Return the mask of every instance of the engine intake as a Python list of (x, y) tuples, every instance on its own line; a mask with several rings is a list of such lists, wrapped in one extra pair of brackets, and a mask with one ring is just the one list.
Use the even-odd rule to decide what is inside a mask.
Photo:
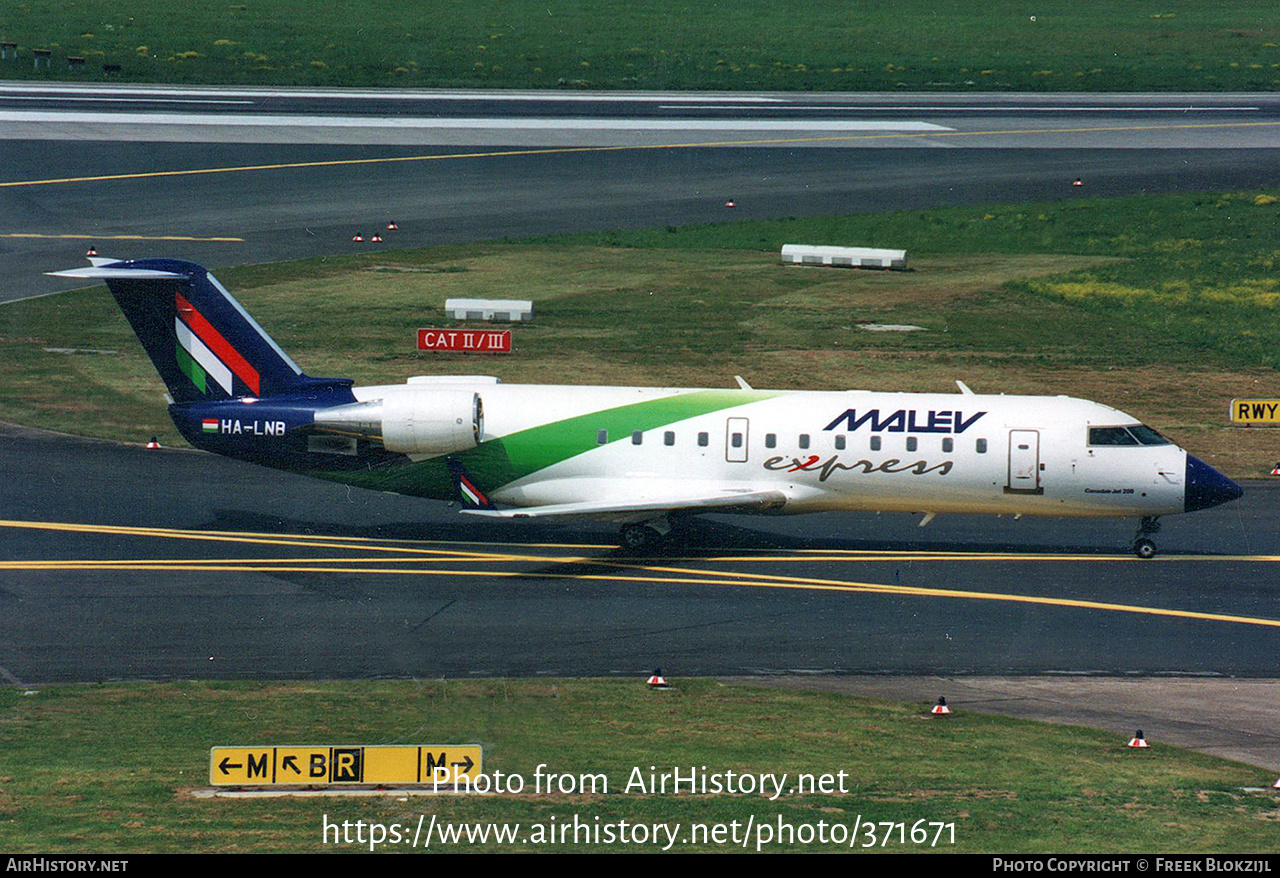
[(380, 443), (389, 451), (410, 454), (443, 454), (471, 449), (480, 443), (483, 433), (483, 406), (478, 393), (464, 390), (434, 389), (396, 391), (379, 400), (351, 404), (315, 411), (314, 427), (318, 432), (357, 437)]

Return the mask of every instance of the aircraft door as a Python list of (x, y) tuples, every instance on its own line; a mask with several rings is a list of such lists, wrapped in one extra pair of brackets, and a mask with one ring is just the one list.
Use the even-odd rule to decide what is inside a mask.
[(748, 432), (749, 424), (747, 418), (727, 418), (726, 441), (726, 461), (731, 462), (746, 462), (748, 458)]
[(1005, 492), (1010, 493), (1042, 494), (1043, 490), (1040, 481), (1039, 431), (1034, 430), (1011, 430), (1009, 435), (1008, 480)]

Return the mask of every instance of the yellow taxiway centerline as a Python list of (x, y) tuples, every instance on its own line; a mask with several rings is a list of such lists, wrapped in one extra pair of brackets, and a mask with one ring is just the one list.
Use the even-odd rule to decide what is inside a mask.
[[(698, 571), (685, 571), (681, 568), (637, 567), (636, 571), (694, 575), (663, 575), (563, 573), (490, 570), (459, 570), (329, 566), (332, 562), (316, 562), (303, 565), (251, 563), (247, 564), (126, 562), (109, 568), (115, 570), (262, 573), (280, 573), (438, 576), (501, 579), (545, 579), (616, 583), (633, 582), (652, 585), (696, 585), (718, 587), (738, 587), (887, 595), (909, 597), (934, 597), (1001, 602), (1135, 614), (1169, 618), (1280, 628), (1280, 620), (1066, 598), (884, 584), (756, 574), (726, 574), (709, 576)], [(81, 570), (104, 569), (99, 562), (74, 562), (53, 562), (43, 570)], [(12, 565), (19, 562), (3, 562), (0, 569), (16, 569)], [(350, 564), (343, 559), (336, 564)]]
[(0, 188), (22, 187), (63, 184), (276, 170), (486, 158), (576, 154), (580, 153), (758, 146), (777, 146), (839, 142), (852, 143), (884, 139), (957, 138), (1059, 134), (1112, 133), (1209, 129), (1277, 127), (1280, 122), (1225, 122), (1221, 123), (1192, 123), (1161, 125), (1106, 126), (978, 131), (941, 131), (843, 135), (651, 144), (539, 148), (329, 160), (114, 174), (0, 182)]
[(159, 241), (243, 243), (245, 239), (238, 237), (206, 237), (169, 235), (153, 236), (124, 234), (120, 235), (58, 234), (24, 233), (0, 233), (0, 239), (44, 239), (67, 240), (112, 241)]

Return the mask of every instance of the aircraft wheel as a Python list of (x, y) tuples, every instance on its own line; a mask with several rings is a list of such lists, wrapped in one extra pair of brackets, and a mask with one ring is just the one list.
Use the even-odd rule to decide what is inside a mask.
[(1149, 559), (1155, 556), (1157, 552), (1157, 548), (1155, 544), (1152, 540), (1144, 538), (1136, 539), (1133, 545), (1133, 552), (1140, 558), (1145, 559)]
[(623, 548), (632, 551), (638, 551), (650, 548), (657, 542), (661, 535), (655, 528), (642, 524), (633, 524), (623, 527), (621, 534)]

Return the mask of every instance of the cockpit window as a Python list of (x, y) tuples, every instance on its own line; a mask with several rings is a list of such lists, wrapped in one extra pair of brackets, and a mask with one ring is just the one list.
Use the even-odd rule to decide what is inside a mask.
[(1096, 427), (1089, 430), (1089, 444), (1093, 446), (1136, 446), (1140, 444), (1136, 438), (1123, 427)]
[(1127, 428), (1138, 440), (1143, 445), (1149, 446), (1162, 445), (1169, 445), (1174, 444), (1155, 430), (1147, 426), (1138, 424)]
[(1135, 446), (1142, 445), (1147, 446), (1168, 445), (1172, 443), (1152, 428), (1139, 424), (1126, 427), (1095, 427), (1089, 429), (1089, 446)]

